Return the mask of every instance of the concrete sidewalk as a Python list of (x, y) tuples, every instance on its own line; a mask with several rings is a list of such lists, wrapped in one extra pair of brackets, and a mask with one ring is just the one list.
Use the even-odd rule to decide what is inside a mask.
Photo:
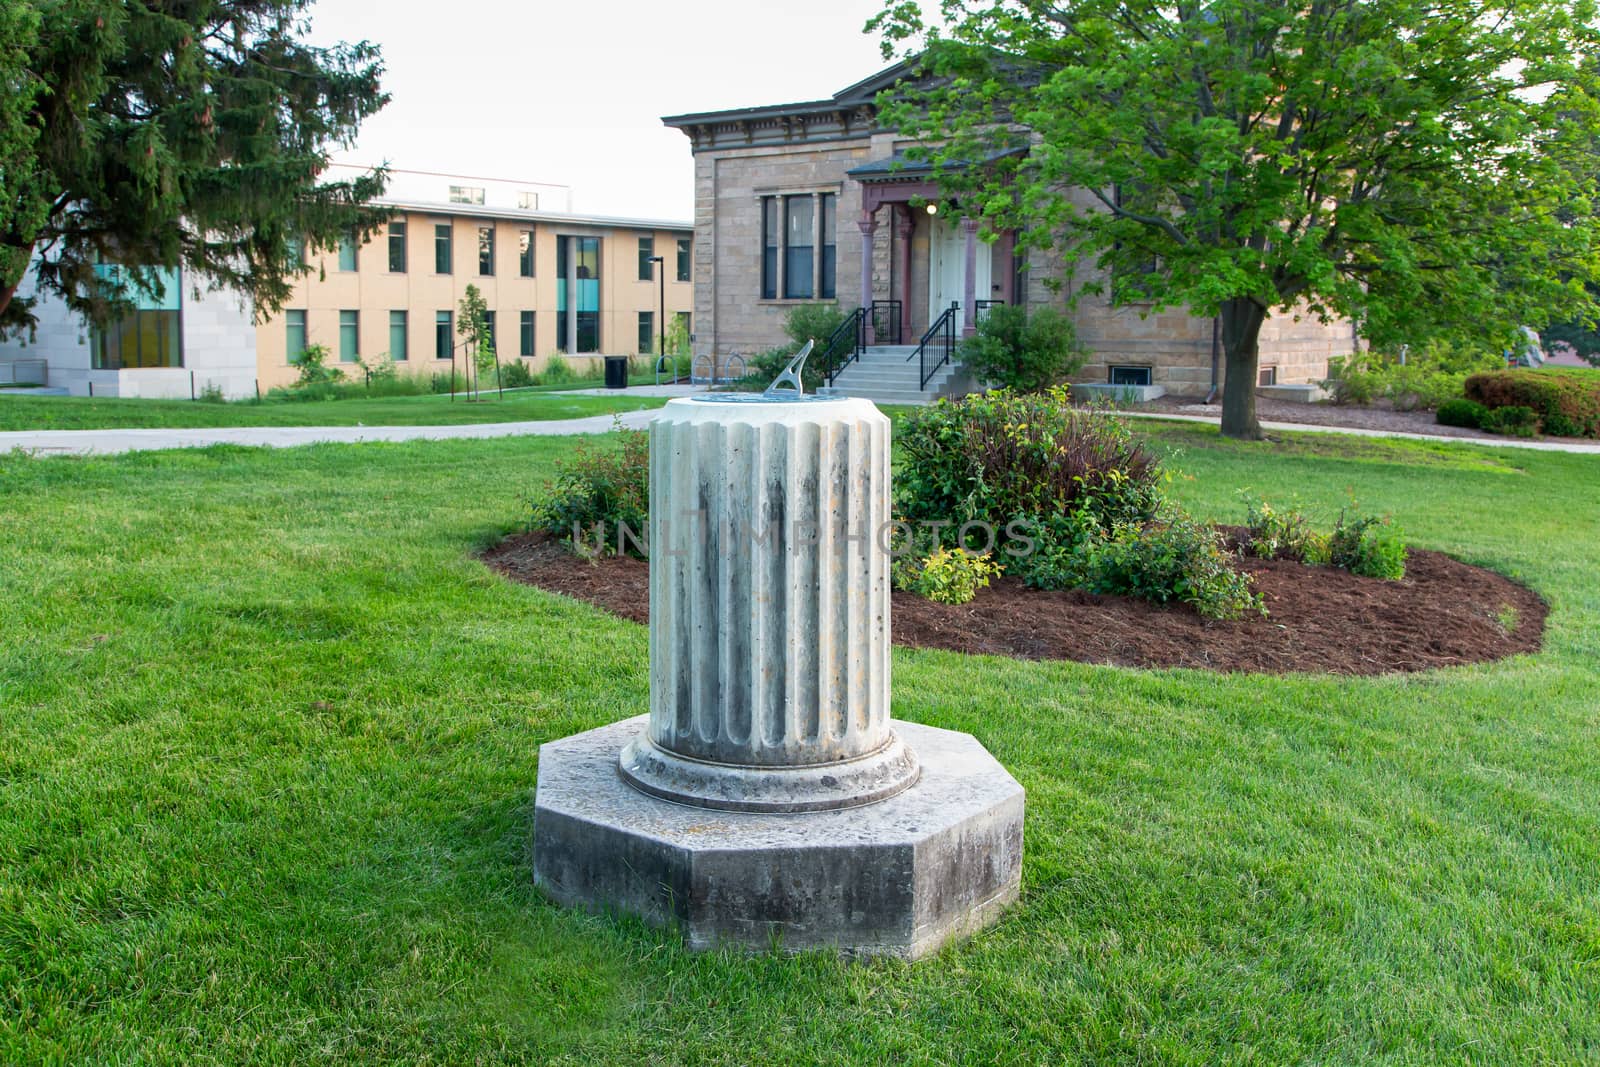
[(438, 426), (250, 427), (174, 429), (43, 430), (0, 432), (0, 452), (18, 449), (41, 455), (107, 455), (133, 451), (204, 447), (221, 444), (273, 447), (290, 447), (319, 443), (399, 442), (417, 440), (478, 439), (528, 435), (545, 436), (606, 433), (619, 421), (625, 428), (642, 429), (655, 417), (658, 408), (610, 415), (596, 415), (577, 419)]
[[(1482, 438), (1333, 426), (1272, 421), (1261, 421), (1262, 429), (1270, 431), (1337, 434), (1363, 437), (1462, 444), (1498, 448), (1517, 448), (1530, 450), (1600, 455), (1600, 444), (1528, 440), (1508, 437)], [(1221, 417), (1157, 412), (1141, 412), (1118, 409), (1116, 414), (1132, 418), (1198, 423), (1219, 426)]]

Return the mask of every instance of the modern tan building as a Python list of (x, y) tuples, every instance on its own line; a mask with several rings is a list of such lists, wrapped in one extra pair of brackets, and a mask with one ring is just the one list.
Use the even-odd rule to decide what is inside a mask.
[[(953, 307), (954, 336), (970, 333), (989, 303), (1062, 306), (1096, 277), (1091, 268), (1064, 275), (1059, 253), (1018, 251), (1014, 233), (986, 244), (961, 204), (943, 199), (927, 168), (904, 157), (911, 142), (877, 123), (875, 96), (909, 74), (903, 62), (823, 100), (667, 117), (663, 121), (688, 136), (695, 162), (695, 350), (698, 362), (763, 350), (783, 341), (783, 317), (796, 303), (837, 301), (845, 312), (862, 307), (872, 357), (844, 369), (838, 391), (880, 399), (909, 401), (966, 388), (958, 366), (931, 380), (917, 380), (904, 356)], [(1072, 310), (1079, 338), (1092, 354), (1078, 381), (1159, 387), (1176, 394), (1199, 395), (1221, 384), (1212, 320), (1175, 309), (1157, 313), (1148, 305), (1113, 305), (1107, 296), (1084, 295)], [(1326, 377), (1329, 357), (1350, 353), (1357, 343), (1349, 323), (1282, 314), (1268, 319), (1261, 332), (1261, 385), (1311, 382)]]
[(453, 350), (460, 359), (463, 341), (457, 330), (460, 303), (469, 284), (478, 287), (488, 305), (497, 352), (503, 362), (520, 358), (536, 373), (555, 352), (586, 361), (606, 355), (638, 355), (658, 351), (660, 337), (679, 316), (693, 329), (692, 227), (687, 223), (509, 209), (474, 204), (380, 201), (395, 212), (392, 221), (364, 244), (307, 252), (308, 269), (283, 312), (256, 327), (257, 378), (262, 391), (293, 383), (299, 375), (294, 361), (307, 345), (324, 345), (331, 365), (351, 366), (388, 356), (400, 374), (448, 371)]

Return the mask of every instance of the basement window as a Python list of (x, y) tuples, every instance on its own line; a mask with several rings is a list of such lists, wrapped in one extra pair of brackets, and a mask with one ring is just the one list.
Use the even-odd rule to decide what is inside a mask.
[(1148, 366), (1112, 365), (1109, 369), (1109, 384), (1117, 386), (1152, 386), (1152, 368)]
[(1277, 385), (1277, 366), (1259, 367), (1258, 374), (1258, 386), (1265, 387)]

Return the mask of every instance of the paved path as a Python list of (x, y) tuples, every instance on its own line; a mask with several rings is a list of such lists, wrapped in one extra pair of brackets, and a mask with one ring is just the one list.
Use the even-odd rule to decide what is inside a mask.
[[(1517, 448), (1533, 450), (1600, 455), (1600, 442), (1595, 444), (1557, 441), (1529, 440), (1505, 437), (1484, 438), (1456, 436), (1272, 421), (1261, 421), (1264, 430), (1339, 434), (1366, 437), (1439, 442), (1501, 448)], [(1178, 414), (1161, 412), (1142, 412), (1119, 410), (1117, 414), (1129, 417), (1220, 425), (1220, 417)]]
[(249, 446), (288, 447), (318, 443), (397, 442), (415, 440), (475, 439), (528, 435), (600, 434), (611, 430), (619, 418), (623, 427), (642, 428), (655, 416), (657, 408), (645, 410), (561, 420), (434, 426), (248, 427), (171, 429), (44, 430), (0, 432), (0, 452), (19, 449), (38, 454), (115, 454), (125, 452), (231, 444)]
[[(18, 449), (39, 454), (115, 454), (124, 452), (231, 444), (248, 446), (287, 447), (319, 443), (464, 439), (478, 439), (527, 435), (599, 434), (611, 430), (619, 419), (623, 426), (636, 429), (646, 427), (659, 408), (611, 415), (596, 415), (577, 419), (440, 426), (342, 427), (251, 427), (184, 429), (47, 430), (0, 432), (0, 452)], [(1600, 444), (1521, 440), (1510, 438), (1485, 439), (1269, 421), (1262, 423), (1264, 430), (1325, 433), (1600, 455)], [(1123, 411), (1129, 417), (1219, 425), (1219, 417)]]

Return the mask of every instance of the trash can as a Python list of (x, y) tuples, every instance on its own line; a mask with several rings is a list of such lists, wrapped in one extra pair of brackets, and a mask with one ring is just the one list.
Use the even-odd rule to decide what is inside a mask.
[(624, 356), (604, 356), (605, 387), (609, 389), (625, 389), (627, 385), (628, 371), (628, 358)]

